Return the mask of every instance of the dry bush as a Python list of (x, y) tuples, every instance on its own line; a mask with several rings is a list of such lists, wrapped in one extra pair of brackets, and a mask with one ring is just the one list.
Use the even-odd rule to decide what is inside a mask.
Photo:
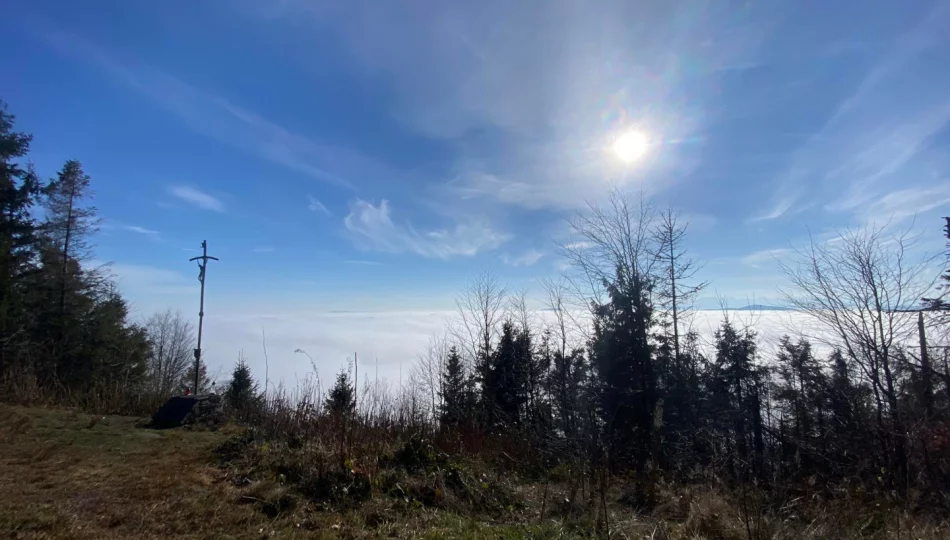
[(27, 371), (9, 370), (4, 376), (0, 385), (0, 395), (5, 403), (25, 406), (58, 407), (78, 408), (89, 413), (133, 416), (149, 416), (157, 410), (165, 400), (160, 395), (143, 388), (130, 387), (120, 382), (102, 383), (80, 390), (41, 385), (35, 376)]
[(297, 496), (292, 492), (288, 486), (276, 482), (268, 481), (262, 481), (254, 484), (240, 499), (241, 502), (257, 504), (262, 513), (272, 518), (276, 518), (285, 513), (291, 512), (297, 507), (298, 501)]

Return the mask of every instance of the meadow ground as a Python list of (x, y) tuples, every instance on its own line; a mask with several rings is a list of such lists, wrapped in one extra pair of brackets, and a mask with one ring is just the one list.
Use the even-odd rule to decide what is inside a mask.
[[(160, 431), (145, 429), (146, 419), (85, 414), (73, 410), (30, 408), (0, 405), (0, 538), (104, 539), (119, 538), (572, 538), (605, 536), (590, 513), (567, 515), (559, 505), (564, 499), (564, 485), (517, 479), (517, 475), (497, 474), (473, 488), (511, 500), (484, 512), (471, 505), (452, 505), (444, 478), (380, 469), (359, 504), (329, 504), (312, 495), (316, 488), (292, 483), (265, 458), (258, 462), (267, 445), (238, 449), (244, 460), (238, 468), (222, 466), (220, 449), (226, 442), (240, 439), (241, 429), (229, 426), (215, 432), (184, 428)], [(794, 538), (950, 538), (947, 522), (920, 518), (899, 509), (849, 507), (837, 510), (798, 503), (781, 512), (743, 513), (734, 500), (700, 487), (667, 494), (667, 501), (648, 511), (637, 511), (623, 504), (623, 485), (614, 485), (603, 503), (608, 509), (611, 538), (693, 539)]]

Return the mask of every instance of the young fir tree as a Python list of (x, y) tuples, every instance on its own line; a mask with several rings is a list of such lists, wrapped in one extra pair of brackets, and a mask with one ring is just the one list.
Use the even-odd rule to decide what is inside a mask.
[(258, 390), (258, 386), (252, 375), (249, 365), (243, 357), (239, 357), (232, 374), (231, 380), (224, 395), (226, 402), (232, 410), (234, 410), (241, 419), (248, 419), (256, 412), (261, 403), (261, 397)]
[(715, 334), (716, 348), (716, 362), (714, 368), (713, 390), (715, 394), (713, 416), (717, 425), (732, 473), (747, 481), (748, 464), (752, 464), (752, 475), (764, 479), (764, 428), (761, 408), (764, 372), (755, 365), (756, 344), (754, 333), (750, 330), (739, 331), (730, 321), (725, 320)]
[(452, 346), (449, 351), (441, 376), (442, 380), (440, 396), (442, 400), (440, 411), (440, 421), (443, 426), (452, 427), (457, 427), (465, 423), (471, 414), (470, 407), (471, 407), (469, 381), (465, 374), (464, 365), (456, 347)]
[(207, 365), (203, 360), (200, 364), (199, 371), (199, 388), (195, 389), (195, 373), (193, 357), (187, 369), (180, 379), (179, 386), (183, 391), (186, 387), (194, 393), (210, 393), (212, 389), (210, 379), (207, 373)]
[(553, 349), (551, 345), (551, 334), (547, 331), (543, 332), (539, 343), (535, 345), (534, 335), (529, 328), (523, 328), (516, 343), (519, 357), (524, 368), (524, 422), (532, 431), (535, 437), (546, 437), (550, 432), (552, 427), (552, 409), (550, 401), (545, 394), (545, 381), (553, 361)]
[(934, 298), (924, 298), (923, 301), (927, 309), (936, 310), (950, 310), (950, 302), (947, 301), (947, 295), (950, 294), (950, 217), (945, 217), (946, 225), (945, 223), (944, 233), (947, 239), (947, 250), (945, 253), (945, 268), (944, 272), (940, 277), (940, 284), (937, 288), (942, 292)]
[(865, 427), (873, 423), (867, 414), (870, 409), (868, 402), (871, 392), (868, 388), (855, 382), (854, 368), (840, 350), (834, 350), (828, 360), (831, 370), (828, 387), (829, 441), (830, 450), (826, 453), (836, 464), (834, 473), (844, 474), (859, 462), (874, 455), (869, 449), (874, 447), (873, 432)]
[(554, 418), (554, 429), (562, 437), (570, 441), (574, 440), (578, 437), (583, 407), (582, 401), (585, 391), (585, 384), (588, 380), (588, 372), (583, 349), (574, 349), (564, 354), (559, 350), (552, 352), (551, 369), (547, 372), (545, 382), (545, 389), (552, 402)]
[(818, 458), (816, 454), (824, 441), (825, 431), (825, 390), (826, 382), (819, 364), (811, 352), (811, 344), (803, 338), (794, 343), (788, 336), (784, 336), (781, 341), (775, 368), (779, 378), (776, 389), (775, 397), (782, 412), (785, 433), (782, 442), (784, 456), (794, 462), (794, 468), (801, 474), (811, 474)]
[(333, 414), (346, 415), (352, 414), (355, 410), (356, 406), (354, 385), (350, 380), (349, 373), (344, 369), (339, 372), (337, 376), (336, 381), (329, 393), (325, 405), (326, 411)]
[(501, 336), (494, 352), (488, 385), (491, 389), (492, 400), (488, 405), (493, 413), (497, 425), (519, 425), (524, 404), (524, 386), (525, 372), (518, 344), (519, 331), (510, 320), (503, 323)]

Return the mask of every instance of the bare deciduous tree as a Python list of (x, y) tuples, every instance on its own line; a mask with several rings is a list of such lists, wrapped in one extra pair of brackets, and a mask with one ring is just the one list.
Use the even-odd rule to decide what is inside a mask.
[(576, 295), (599, 302), (603, 299), (605, 284), (613, 282), (619, 274), (652, 277), (657, 266), (659, 249), (654, 231), (656, 212), (652, 205), (641, 193), (635, 202), (622, 193), (614, 189), (610, 194), (606, 206), (588, 204), (588, 210), (580, 213), (570, 221), (571, 227), (580, 240), (560, 246), (563, 256), (568, 260), (575, 272), (569, 278)]
[(452, 329), (454, 336), (465, 352), (467, 361), (474, 365), (481, 354), (489, 355), (496, 337), (499, 325), (505, 314), (505, 300), (507, 296), (507, 288), (501, 285), (493, 273), (486, 271), (478, 276), (463, 294), (456, 299), (458, 315), (458, 324)]
[(929, 275), (929, 258), (911, 258), (914, 239), (905, 233), (889, 234), (885, 227), (867, 227), (846, 231), (832, 241), (819, 242), (812, 240), (808, 247), (798, 250), (798, 258), (792, 262), (781, 262), (780, 267), (794, 288), (782, 292), (787, 302), (810, 317), (831, 335), (819, 331), (812, 338), (842, 350), (856, 363), (871, 386), (875, 402), (878, 428), (887, 441), (888, 463), (900, 481), (906, 468), (906, 432), (901, 411), (899, 366), (907, 357), (901, 352), (905, 342), (913, 342), (916, 329), (916, 317), (907, 311), (932, 289), (937, 277)]
[(419, 391), (427, 395), (428, 411), (435, 419), (441, 406), (442, 392), (442, 376), (450, 345), (449, 341), (445, 335), (433, 335), (429, 340), (424, 351), (413, 366), (410, 372), (410, 382), (418, 387)]
[(568, 348), (569, 334), (569, 325), (573, 323), (566, 298), (569, 293), (569, 286), (563, 279), (555, 281), (550, 279), (546, 279), (541, 282), (546, 294), (545, 304), (547, 308), (553, 314), (553, 326), (552, 333), (557, 341), (557, 350), (562, 356), (566, 356)]
[(193, 352), (195, 345), (195, 336), (190, 323), (183, 318), (180, 312), (167, 310), (151, 316), (145, 324), (147, 336), (152, 348), (147, 369), (149, 383), (154, 391), (162, 396), (171, 395), (180, 383), (193, 362)]
[(657, 289), (658, 304), (670, 313), (672, 320), (674, 357), (678, 362), (680, 358), (679, 327), (682, 313), (690, 308), (695, 296), (708, 285), (707, 281), (694, 284), (685, 283), (695, 277), (701, 266), (688, 257), (683, 245), (689, 223), (680, 224), (678, 216), (671, 208), (659, 215), (659, 221), (654, 232), (657, 251), (656, 256), (663, 267), (663, 278), (657, 280), (660, 285)]

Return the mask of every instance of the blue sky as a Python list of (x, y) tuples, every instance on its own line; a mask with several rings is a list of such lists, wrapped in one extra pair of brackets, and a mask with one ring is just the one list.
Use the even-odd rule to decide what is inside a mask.
[[(452, 297), (478, 271), (490, 267), (514, 287), (530, 289), (538, 278), (558, 272), (555, 242), (569, 240), (566, 218), (613, 187), (647, 192), (661, 207), (672, 203), (692, 224), (691, 253), (707, 263), (702, 276), (712, 281), (705, 304), (721, 296), (734, 306), (775, 295), (774, 257), (805, 238), (877, 219), (920, 228), (927, 246), (941, 247), (939, 218), (950, 206), (950, 3), (936, 1), (740, 2), (697, 1), (351, 2), (222, 0), (149, 2), (6, 1), (0, 30), (0, 96), (17, 116), (19, 128), (35, 134), (32, 157), (41, 173), (51, 176), (66, 158), (79, 158), (92, 178), (104, 227), (97, 241), (99, 259), (110, 261), (139, 314), (167, 306), (193, 311), (196, 271), (187, 260), (205, 237), (221, 262), (209, 270), (209, 302), (218, 309), (280, 318), (288, 310), (433, 310), (451, 308)], [(624, 165), (609, 149), (618, 135), (633, 128), (647, 135), (651, 144), (643, 160)]]

